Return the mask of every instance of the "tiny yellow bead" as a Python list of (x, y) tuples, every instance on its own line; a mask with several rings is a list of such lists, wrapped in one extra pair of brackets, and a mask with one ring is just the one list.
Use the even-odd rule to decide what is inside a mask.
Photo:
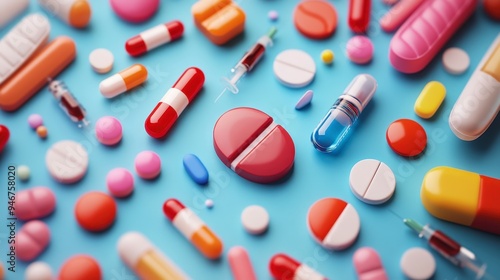
[(333, 51), (327, 49), (327, 50), (322, 51), (321, 55), (321, 59), (325, 64), (329, 64), (333, 63), (334, 58), (334, 54)]

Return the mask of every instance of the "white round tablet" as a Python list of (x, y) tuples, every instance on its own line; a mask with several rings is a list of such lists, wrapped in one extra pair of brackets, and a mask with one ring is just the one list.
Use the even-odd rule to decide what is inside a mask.
[(444, 53), (442, 59), (443, 64), (446, 71), (451, 74), (459, 75), (465, 72), (468, 68), (470, 64), (470, 59), (467, 53), (463, 50), (459, 48), (448, 48)]
[(373, 159), (366, 159), (360, 161), (353, 166), (350, 173), (349, 181), (351, 190), (357, 198), (366, 203), (371, 204), (381, 204), (389, 200), (392, 196), (395, 190), (396, 182), (394, 174), (390, 168), (383, 162)]
[(405, 276), (411, 279), (420, 280), (427, 279), (431, 278), (434, 274), (436, 267), (436, 263), (434, 258), (432, 254), (427, 250), (420, 248), (415, 247), (407, 250), (403, 255), (400, 261), (400, 265), (403, 272)]
[(50, 174), (56, 181), (67, 184), (75, 183), (84, 177), (88, 168), (88, 155), (83, 146), (76, 142), (69, 140), (65, 140), (53, 144), (46, 154), (46, 165)]
[(269, 225), (270, 218), (268, 213), (265, 208), (257, 205), (253, 205), (246, 207), (243, 211), (241, 215), (241, 219), (243, 226), (248, 233), (252, 234), (260, 234), (266, 231)]
[(95, 50), (90, 53), (89, 57), (89, 61), (92, 67), (97, 73), (104, 74), (109, 72), (112, 70), (114, 62), (114, 56), (109, 50), (101, 48)]
[(280, 82), (289, 87), (298, 88), (303, 87), (311, 83), (314, 78), (316, 71), (316, 66), (312, 57), (307, 53), (301, 50), (294, 49), (290, 49), (282, 52), (275, 58), (273, 66), (274, 73)]
[(39, 261), (31, 263), (26, 269), (25, 274), (25, 280), (53, 280), (52, 271), (50, 267), (47, 263)]

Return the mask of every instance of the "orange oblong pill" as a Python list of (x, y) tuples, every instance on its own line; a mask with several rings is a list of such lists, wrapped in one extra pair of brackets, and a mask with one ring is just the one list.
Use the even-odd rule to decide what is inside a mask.
[(206, 37), (215, 44), (221, 45), (227, 42), (239, 34), (244, 31), (244, 25), (246, 16), (243, 10), (237, 5), (230, 0), (201, 0), (194, 4), (191, 9), (195, 24)]

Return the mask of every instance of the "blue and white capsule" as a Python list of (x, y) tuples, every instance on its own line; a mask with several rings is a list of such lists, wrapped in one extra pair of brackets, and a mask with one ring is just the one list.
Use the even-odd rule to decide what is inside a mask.
[(363, 110), (372, 98), (377, 88), (377, 81), (370, 75), (366, 74), (362, 74), (355, 77), (346, 89), (343, 94), (339, 97), (325, 116), (314, 130), (311, 136), (311, 140), (315, 148), (321, 152), (330, 153), (338, 150), (349, 133), (351, 128), (357, 120)]

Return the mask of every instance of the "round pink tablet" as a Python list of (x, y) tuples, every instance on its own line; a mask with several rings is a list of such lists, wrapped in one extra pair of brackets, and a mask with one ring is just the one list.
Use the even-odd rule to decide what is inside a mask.
[(138, 23), (143, 22), (151, 18), (155, 13), (158, 9), (160, 2), (159, 0), (110, 0), (111, 6), (115, 13), (119, 16), (124, 20), (134, 23)]
[(125, 197), (131, 194), (134, 189), (134, 180), (132, 175), (127, 169), (123, 168), (115, 168), (108, 173), (106, 177), (106, 184), (109, 191), (112, 195), (116, 197), (121, 198)]
[(41, 115), (37, 114), (31, 114), (28, 118), (28, 123), (32, 129), (36, 129), (40, 126), (43, 125), (43, 119)]
[(95, 126), (96, 136), (99, 142), (105, 145), (114, 145), (118, 143), (122, 138), (122, 126), (119, 120), (113, 117), (109, 116), (104, 116), (106, 117), (102, 117), (97, 121)]
[(366, 36), (359, 35), (353, 37), (347, 42), (346, 49), (347, 55), (350, 60), (355, 63), (360, 64), (365, 64), (371, 61), (373, 56), (374, 51), (374, 47), (370, 39)]
[(50, 231), (47, 225), (43, 222), (38, 220), (34, 220), (27, 223), (23, 225), (17, 233), (15, 243), (16, 254), (17, 258), (23, 261), (30, 261), (34, 259), (40, 255), (46, 248), (50, 241)]
[(154, 179), (160, 174), (161, 170), (161, 160), (159, 156), (155, 153), (151, 151), (143, 151), (138, 154), (135, 159), (135, 169), (137, 173), (141, 178), (146, 179)]
[(29, 220), (42, 218), (52, 213), (54, 210), (56, 203), (56, 199), (54, 194), (52, 190), (47, 187), (40, 186), (29, 189), (19, 191), (15, 196), (16, 200), (15, 214), (18, 219), (25, 221)]

